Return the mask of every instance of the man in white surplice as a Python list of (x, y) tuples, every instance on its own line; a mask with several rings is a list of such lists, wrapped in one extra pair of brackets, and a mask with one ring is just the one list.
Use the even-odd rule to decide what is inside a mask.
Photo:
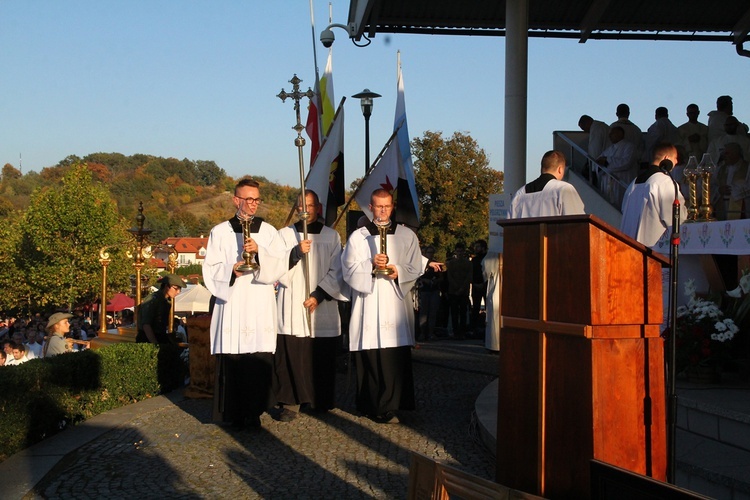
[[(654, 148), (651, 164), (648, 169), (640, 173), (636, 179), (628, 186), (622, 204), (622, 214), (621, 229), (624, 233), (649, 247), (654, 246), (667, 229), (672, 226), (672, 210), (675, 199), (675, 189), (673, 179), (663, 170), (661, 165), (669, 165), (669, 169), (678, 162), (676, 148), (670, 143), (661, 143)], [(682, 194), (678, 191), (681, 210), (681, 220), (685, 221), (686, 213), (685, 203)]]
[(549, 216), (573, 215), (584, 214), (584, 205), (576, 189), (570, 184), (562, 180), (565, 174), (566, 166), (566, 160), (564, 154), (558, 151), (552, 150), (544, 154), (541, 163), (541, 173), (540, 177), (524, 186), (514, 194), (508, 214), (508, 219)]
[[(641, 243), (649, 247), (654, 246), (665, 232), (672, 227), (673, 206), (677, 195), (680, 205), (680, 220), (684, 221), (687, 215), (685, 201), (681, 193), (675, 187), (675, 183), (668, 173), (678, 161), (677, 150), (671, 143), (660, 143), (654, 148), (651, 165), (637, 177), (627, 188), (622, 205), (621, 231)], [(670, 276), (668, 268), (662, 268), (663, 312), (664, 310), (662, 329), (666, 328), (668, 320), (668, 304)]]
[[(273, 404), (271, 388), (277, 324), (274, 283), (285, 270), (283, 263), (284, 246), (276, 230), (255, 214), (261, 201), (259, 183), (246, 177), (236, 185), (233, 200), (237, 212), (230, 220), (219, 224), (211, 230), (202, 269), (205, 284), (214, 297), (210, 330), (211, 354), (218, 355), (216, 385), (214, 393), (214, 419), (231, 423), (237, 427), (259, 427), (261, 414)], [(251, 260), (258, 265), (258, 269), (246, 271), (237, 270), (239, 265), (246, 263), (242, 256), (243, 250), (252, 254)], [(243, 238), (243, 222), (249, 225), (250, 237)]]
[[(394, 209), (393, 198), (389, 191), (380, 188), (372, 193), (369, 207), (374, 219), (352, 233), (342, 254), (342, 267), (344, 279), (352, 288), (352, 307), (350, 325), (350, 348), (356, 365), (357, 377), (356, 409), (379, 423), (398, 423), (395, 410), (411, 410), (415, 409), (413, 377), (411, 361), (411, 348), (414, 344), (412, 288), (424, 269), (418, 239), (411, 229), (391, 222), (391, 215)], [(378, 224), (385, 230), (387, 251), (382, 253)], [(382, 274), (377, 270), (388, 268), (392, 274)]]
[[(320, 217), (321, 207), (318, 196), (313, 190), (306, 190), (304, 207), (301, 203), (299, 209), (307, 214), (308, 239), (304, 239), (303, 220), (281, 229), (279, 235), (285, 244), (288, 271), (280, 278), (277, 297), (279, 326), (275, 359), (275, 385), (276, 401), (283, 407), (278, 419), (286, 421), (296, 418), (300, 405), (309, 405), (310, 409), (321, 412), (333, 409), (335, 404), (336, 357), (341, 349), (341, 326), (337, 301), (348, 301), (348, 286), (344, 283), (341, 270), (341, 241), (338, 232), (325, 225)], [(309, 281), (307, 284), (303, 258), (307, 255)]]

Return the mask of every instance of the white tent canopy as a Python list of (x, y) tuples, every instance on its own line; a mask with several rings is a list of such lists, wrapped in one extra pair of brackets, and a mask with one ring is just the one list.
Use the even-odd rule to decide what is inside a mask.
[(188, 289), (176, 296), (175, 301), (175, 312), (188, 312), (192, 313), (199, 312), (209, 312), (209, 304), (211, 297), (211, 293), (202, 285), (198, 284), (193, 286), (189, 286)]

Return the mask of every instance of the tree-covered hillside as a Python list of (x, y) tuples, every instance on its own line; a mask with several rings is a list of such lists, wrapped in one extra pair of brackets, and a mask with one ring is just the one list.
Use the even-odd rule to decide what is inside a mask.
[[(157, 241), (170, 236), (195, 236), (208, 233), (212, 226), (231, 215), (234, 209), (231, 197), (233, 187), (237, 180), (230, 177), (214, 161), (166, 158), (140, 154), (128, 156), (118, 153), (93, 153), (83, 157), (69, 156), (54, 166), (45, 168), (39, 173), (32, 171), (24, 174), (9, 164), (4, 165), (0, 179), (0, 218), (11, 216), (16, 211), (24, 211), (28, 209), (32, 193), (38, 188), (53, 187), (59, 184), (72, 165), (84, 163), (92, 175), (92, 179), (109, 193), (120, 215), (134, 226), (139, 201), (143, 202), (147, 226), (154, 231), (150, 239)], [(256, 177), (262, 187), (263, 204), (259, 210), (259, 215), (277, 227), (283, 225), (299, 188), (275, 184), (262, 177)]]

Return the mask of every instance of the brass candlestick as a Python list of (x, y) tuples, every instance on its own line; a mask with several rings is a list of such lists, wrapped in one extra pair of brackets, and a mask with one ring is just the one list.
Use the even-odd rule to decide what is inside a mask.
[[(245, 251), (243, 248), (242, 256), (244, 263), (238, 266), (237, 270), (242, 272), (258, 270), (260, 266), (254, 260), (256, 253)], [(246, 240), (251, 238), (251, 227), (254, 217), (254, 216), (243, 218), (241, 218), (240, 221), (243, 233), (243, 247)]]
[[(383, 224), (375, 223), (378, 229), (379, 233), (380, 240), (379, 245), (379, 253), (383, 254), (387, 254), (387, 232), (390, 226), (390, 219), (387, 223)], [(393, 269), (385, 266), (377, 266), (373, 271), (373, 275), (383, 275), (385, 276), (393, 274)], [(386, 263), (389, 261), (387, 259)]]
[(715, 220), (712, 216), (713, 210), (711, 206), (711, 199), (710, 182), (712, 174), (714, 173), (716, 168), (709, 153), (705, 153), (698, 168), (698, 174), (701, 180), (702, 193), (701, 194), (702, 198), (699, 210), (701, 220)]
[(687, 202), (687, 218), (686, 222), (696, 221), (698, 218), (698, 204), (696, 182), (698, 175), (698, 165), (696, 157), (691, 155), (683, 174), (688, 183), (689, 196)]

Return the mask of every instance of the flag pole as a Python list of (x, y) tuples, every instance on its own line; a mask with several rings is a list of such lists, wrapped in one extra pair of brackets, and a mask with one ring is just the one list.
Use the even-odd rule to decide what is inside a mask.
[[(346, 99), (346, 96), (341, 99), (341, 100), (339, 105), (335, 113), (332, 121), (327, 131), (326, 130), (326, 135), (320, 147), (320, 151), (327, 141), (330, 133), (338, 117), (340, 112), (343, 108), (344, 103)], [(289, 214), (283, 226), (288, 226), (294, 214), (297, 205), (293, 203)], [(305, 179), (307, 180), (314, 165), (311, 165), (311, 167), (307, 174)]]
[(316, 84), (319, 83), (319, 73), (317, 57), (316, 32), (315, 28), (313, 0), (309, 0), (310, 11), (311, 27), (312, 41), (314, 65)]
[(400, 73), (401, 67), (400, 50), (398, 50), (397, 53), (397, 80)]
[(365, 175), (360, 181), (348, 200), (332, 226), (334, 230), (341, 219), (348, 209), (351, 203), (355, 198), (365, 181), (375, 168), (397, 135), (397, 134), (404, 122), (404, 120), (402, 120), (387, 141), (375, 159)]
[[(307, 221), (309, 213), (306, 211), (305, 188), (305, 180), (303, 150), (305, 144), (305, 140), (301, 134), (304, 127), (301, 123), (300, 102), (305, 96), (309, 99), (313, 98), (315, 94), (310, 88), (305, 92), (300, 92), (299, 85), (302, 81), (295, 74), (289, 82), (293, 85), (291, 94), (287, 93), (283, 88), (277, 96), (284, 102), (287, 98), (291, 98), (294, 102), (294, 109), (296, 116), (296, 124), (292, 127), (297, 133), (297, 138), (293, 141), (298, 150), (299, 169), (301, 189), (300, 198), (303, 209), (299, 214), (303, 224), (303, 239), (308, 240), (308, 228)], [(303, 271), (305, 282), (305, 298), (307, 299), (310, 295), (309, 262), (308, 253), (304, 253), (302, 257)], [(306, 318), (310, 332), (312, 331), (311, 324), (311, 312), (306, 308)]]

